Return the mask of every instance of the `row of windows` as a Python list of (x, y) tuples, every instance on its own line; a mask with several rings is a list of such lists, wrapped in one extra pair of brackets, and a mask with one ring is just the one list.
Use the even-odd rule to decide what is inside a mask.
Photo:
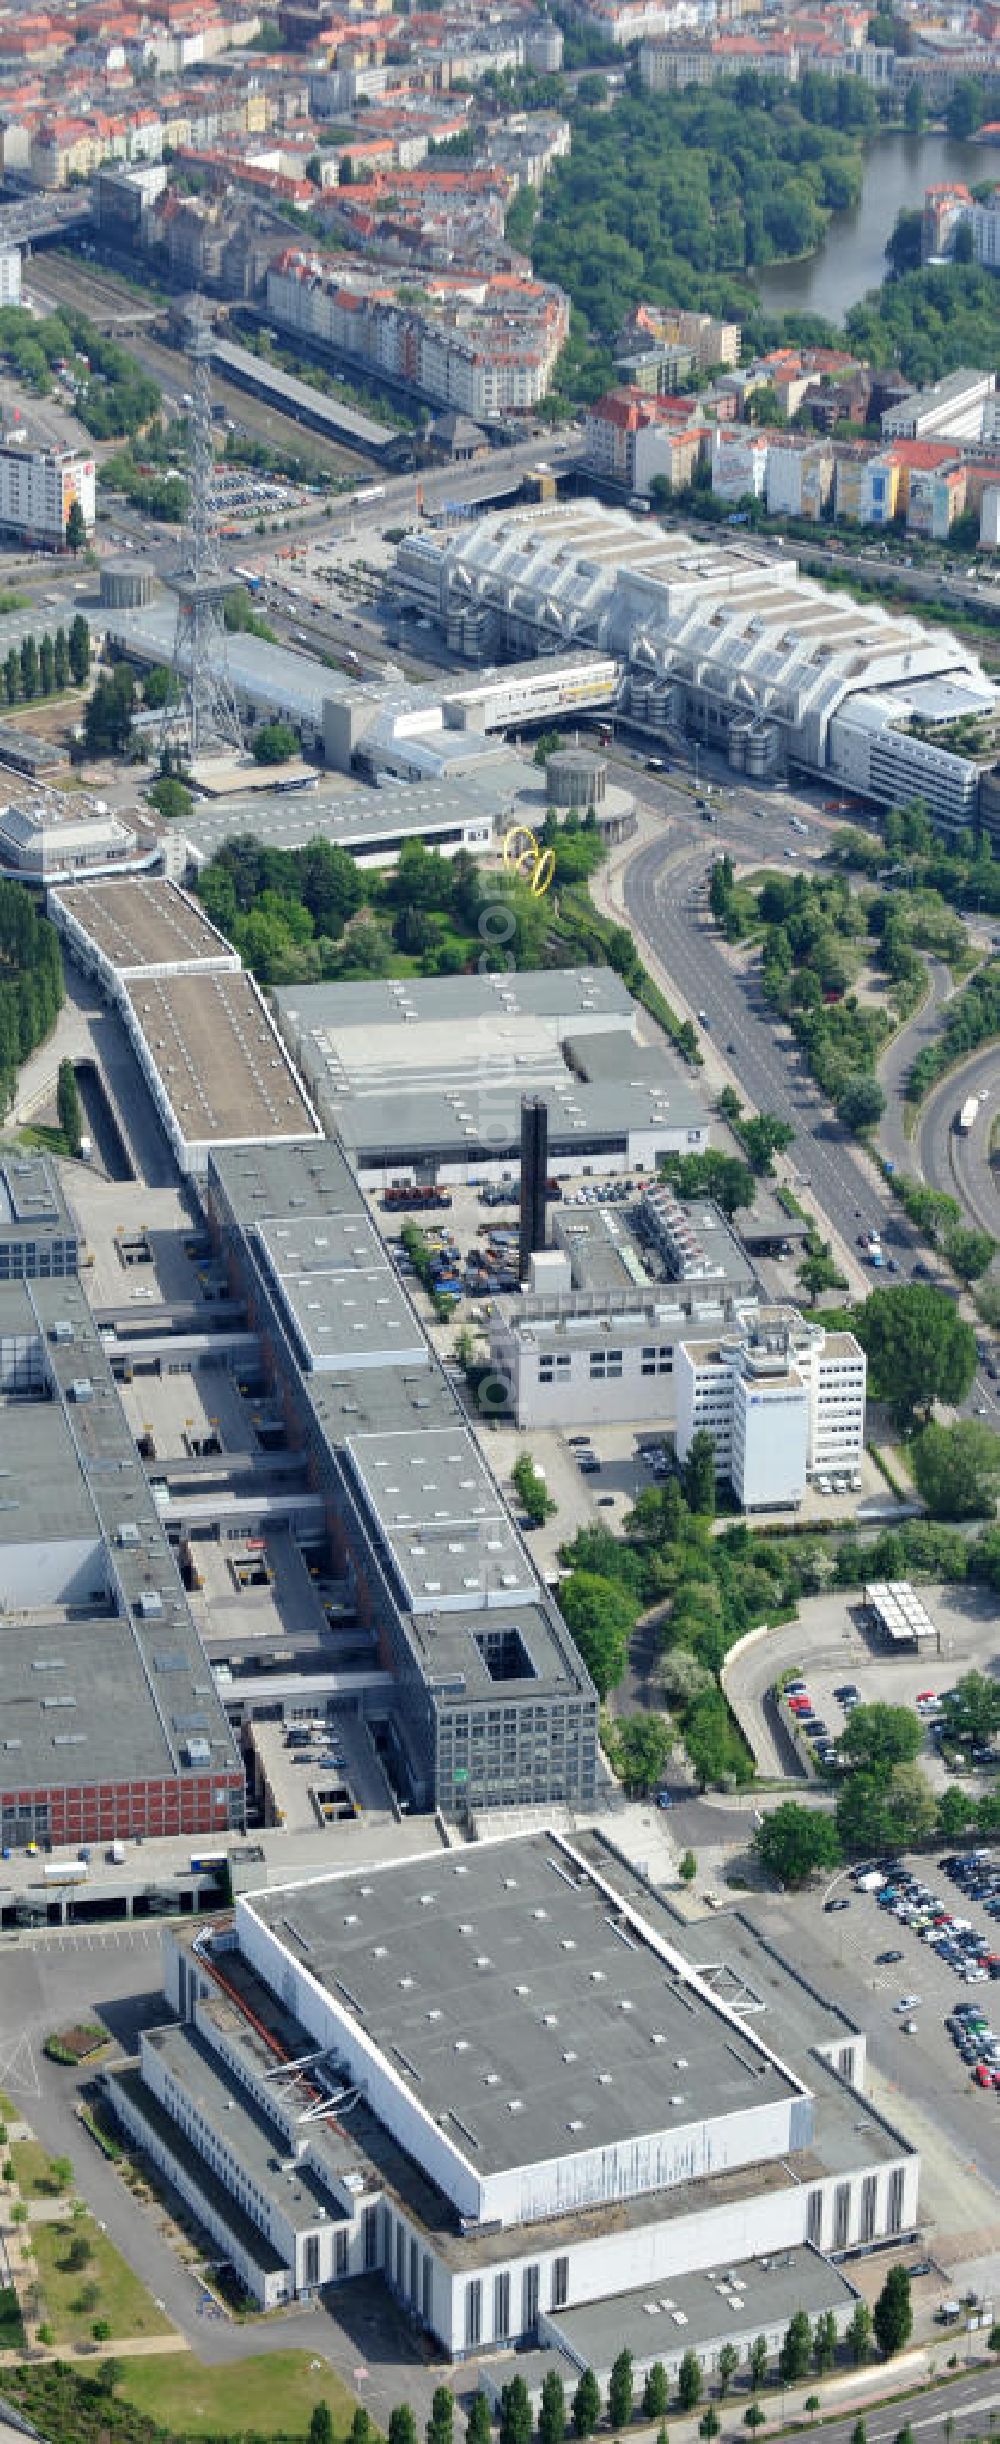
[[(511, 2338), (511, 2275), (507, 2269), (493, 2277), (493, 2340), (503, 2341)], [(474, 2351), (482, 2341), (483, 2286), (481, 2278), (472, 2278), (465, 2287), (465, 2348)], [(522, 2269), (521, 2310), (521, 2326), (524, 2333), (529, 2334), (536, 2328), (539, 2310), (540, 2271), (537, 2264)], [(550, 2305), (553, 2310), (564, 2308), (569, 2300), (569, 2256), (561, 2255), (552, 2262), (550, 2273)]]

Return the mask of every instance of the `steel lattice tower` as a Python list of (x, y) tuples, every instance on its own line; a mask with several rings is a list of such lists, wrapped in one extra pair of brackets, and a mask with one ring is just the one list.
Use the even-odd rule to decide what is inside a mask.
[(173, 664), (177, 690), (175, 706), (164, 724), (164, 740), (190, 764), (211, 749), (242, 750), (241, 723), (228, 667), (224, 604), (232, 583), (221, 571), (213, 492), (214, 466), (211, 389), (211, 328), (200, 316), (192, 315), (188, 331), (193, 405), (190, 412), (188, 551), (184, 562), (166, 581), (178, 599)]

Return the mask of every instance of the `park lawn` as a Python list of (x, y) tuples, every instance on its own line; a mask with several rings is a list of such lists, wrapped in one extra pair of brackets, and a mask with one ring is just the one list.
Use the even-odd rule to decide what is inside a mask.
[[(29, 2227), (44, 2305), (43, 2318), (52, 2327), (56, 2344), (91, 2340), (94, 2319), (107, 2319), (113, 2342), (134, 2337), (170, 2334), (174, 2330), (170, 2320), (155, 2307), (151, 2297), (121, 2255), (89, 2216), (58, 2224), (34, 2223)], [(82, 2234), (89, 2242), (92, 2254), (86, 2267), (71, 2272), (63, 2264), (73, 2240)], [(96, 2291), (98, 2296), (93, 2305), (80, 2306), (81, 2295)]]
[(328, 2403), (338, 2438), (347, 2436), (357, 2404), (353, 2395), (329, 2366), (313, 2369), (309, 2353), (301, 2350), (279, 2350), (216, 2367), (205, 2367), (187, 2352), (126, 2361), (117, 2392), (178, 2439), (237, 2434), (250, 2428), (257, 2437), (307, 2437), (311, 2414), (319, 2401)]
[(23, 2200), (52, 2200), (68, 2194), (52, 2173), (52, 2158), (36, 2139), (11, 2141), (9, 2152), (14, 2166), (15, 2178)]

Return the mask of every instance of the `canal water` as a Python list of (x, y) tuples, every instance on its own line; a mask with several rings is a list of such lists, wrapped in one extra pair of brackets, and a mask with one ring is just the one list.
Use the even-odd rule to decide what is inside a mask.
[(833, 215), (822, 248), (806, 259), (769, 265), (754, 274), (764, 306), (773, 312), (810, 310), (839, 325), (849, 307), (884, 279), (887, 268), (884, 251), (900, 210), (920, 207), (926, 186), (956, 181), (971, 185), (1000, 174), (1000, 150), (933, 134), (914, 136), (893, 132), (873, 138), (866, 149), (863, 187), (856, 207)]

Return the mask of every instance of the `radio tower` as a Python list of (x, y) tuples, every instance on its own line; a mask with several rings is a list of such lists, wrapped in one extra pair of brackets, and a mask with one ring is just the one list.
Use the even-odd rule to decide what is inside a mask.
[(211, 328), (194, 312), (189, 321), (188, 352), (192, 369), (191, 382), (188, 537), (185, 561), (166, 581), (178, 599), (173, 661), (176, 690), (175, 706), (164, 726), (164, 739), (190, 767), (197, 758), (213, 750), (242, 751), (241, 725), (228, 665), (224, 604), (232, 583), (221, 572), (213, 493), (214, 461), (211, 406)]

